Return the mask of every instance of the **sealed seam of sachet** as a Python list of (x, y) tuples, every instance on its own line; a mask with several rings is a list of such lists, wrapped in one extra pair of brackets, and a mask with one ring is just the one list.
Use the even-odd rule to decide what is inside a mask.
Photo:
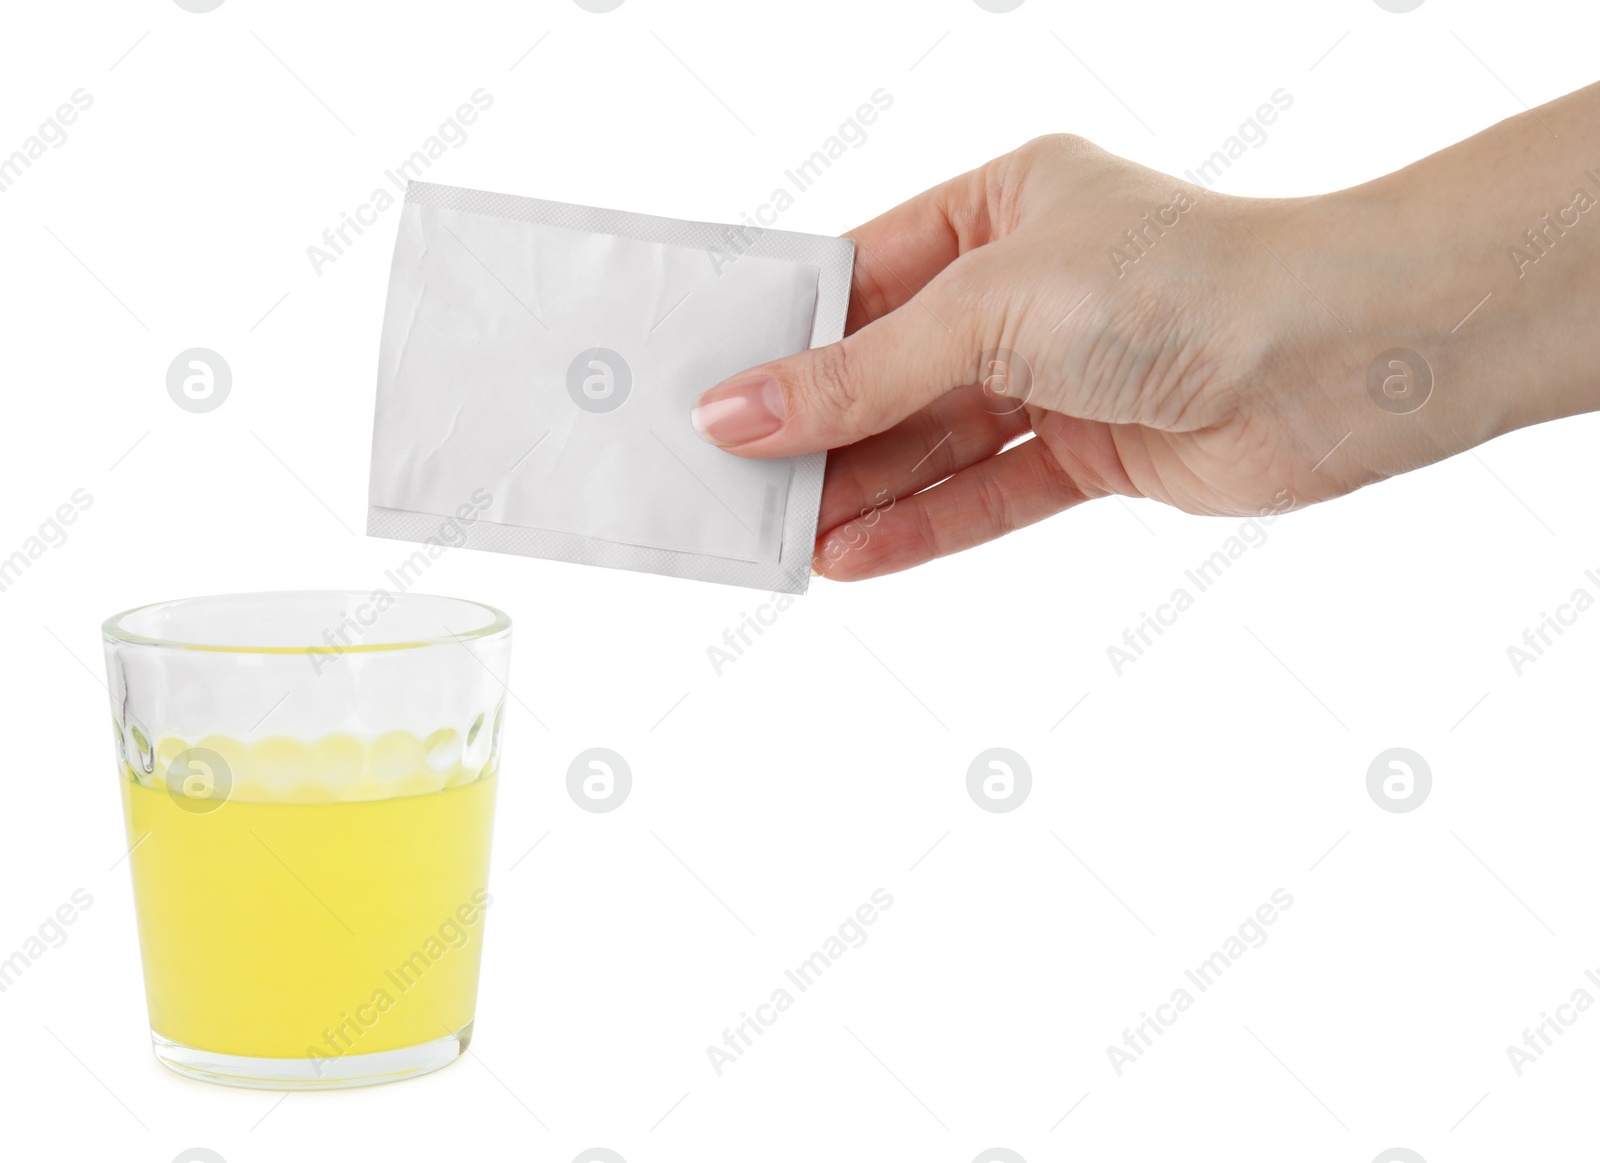
[(843, 337), (855, 247), (846, 239), (678, 220), (413, 181), (408, 188), (394, 253), (380, 351), (367, 532), (371, 536), (471, 548), (796, 593), (809, 584), (826, 453), (763, 461), (736, 457), (701, 440), (690, 427), (689, 410), (701, 391), (747, 367)]

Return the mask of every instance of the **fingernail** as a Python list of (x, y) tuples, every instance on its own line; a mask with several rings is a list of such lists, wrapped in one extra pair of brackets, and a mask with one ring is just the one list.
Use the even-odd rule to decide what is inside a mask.
[(705, 392), (696, 403), (691, 417), (694, 428), (703, 439), (725, 447), (744, 444), (769, 436), (782, 426), (784, 411), (782, 394), (777, 380), (768, 374), (730, 379)]

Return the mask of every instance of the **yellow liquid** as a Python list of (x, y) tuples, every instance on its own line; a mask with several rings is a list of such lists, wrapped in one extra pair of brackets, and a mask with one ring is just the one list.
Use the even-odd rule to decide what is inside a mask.
[[(188, 1046), (219, 1053), (254, 1057), (335, 1058), (414, 1046), (454, 1034), (473, 1019), (482, 940), (495, 781), (493, 773), (437, 772), (422, 765), (413, 773), (389, 771), (375, 784), (371, 748), (341, 736), (334, 751), (356, 761), (349, 779), (327, 779), (325, 770), (266, 795), (252, 778), (249, 748), (211, 737), (200, 744), (229, 752), (235, 778), (234, 795), (209, 811), (187, 811), (156, 778), (125, 772), (124, 797), (150, 1022), (155, 1033)], [(401, 787), (437, 787), (417, 794), (391, 794)], [(421, 744), (411, 746), (390, 749), (420, 757)], [(184, 745), (163, 739), (158, 755)]]

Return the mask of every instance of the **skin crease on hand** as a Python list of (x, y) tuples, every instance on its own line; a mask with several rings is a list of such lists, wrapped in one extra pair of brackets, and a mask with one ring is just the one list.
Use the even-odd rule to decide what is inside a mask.
[[(1600, 202), (1600, 84), (1518, 116), (1398, 172), (1335, 194), (1293, 199), (1249, 199), (1220, 194), (1121, 160), (1074, 136), (1043, 137), (906, 202), (850, 234), (858, 249), (845, 339), (738, 374), (702, 395), (693, 416), (700, 435), (742, 457), (789, 456), (829, 448), (814, 569), (842, 581), (883, 575), (979, 544), (1098, 496), (1147, 496), (1196, 514), (1245, 515), (1322, 501), (1457, 453), (1519, 426), (1600, 408), (1600, 211), (1557, 233), (1541, 215), (1571, 223), (1576, 189)], [(1421, 354), (1434, 380), (1426, 405), (1402, 414), (1378, 405), (1368, 387), (1369, 368), (1393, 348)], [(979, 388), (999, 350), (1025, 407)], [(1525, 235), (1530, 228), (1546, 241), (1536, 252)]]

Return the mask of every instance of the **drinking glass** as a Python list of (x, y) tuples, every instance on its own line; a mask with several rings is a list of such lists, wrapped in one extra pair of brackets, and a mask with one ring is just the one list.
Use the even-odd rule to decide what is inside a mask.
[(143, 606), (103, 623), (112, 715), (151, 1032), (157, 1059), (180, 1074), (213, 1082), (268, 1089), (319, 1089), (384, 1082), (435, 1070), (459, 1057), (471, 1038), (485, 919), (490, 842), (510, 645), (509, 617), (477, 602), (409, 593), (324, 591), (214, 596)]

